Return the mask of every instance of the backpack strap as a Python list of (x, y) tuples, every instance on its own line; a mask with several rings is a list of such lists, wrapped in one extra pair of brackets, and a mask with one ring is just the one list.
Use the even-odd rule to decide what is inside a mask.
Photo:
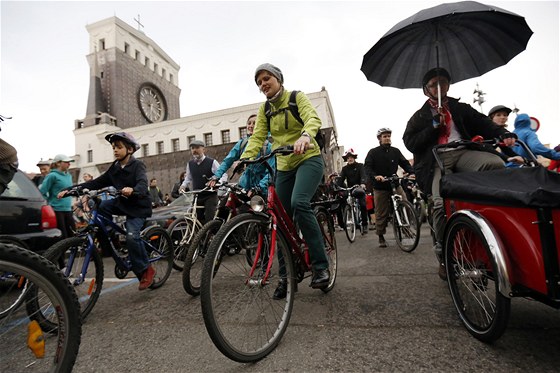
[(273, 112), (272, 111), (270, 102), (267, 100), (265, 103), (264, 111), (267, 119), (267, 127), (270, 132), (270, 121), (272, 117), (281, 113), (284, 112), (285, 120), (285, 127), (288, 128), (288, 118), (286, 110), (289, 110), (294, 118), (303, 126), (305, 124), (299, 114), (299, 111), (296, 100), (296, 97), (299, 91), (295, 90), (290, 93), (288, 107), (282, 108), (277, 111)]

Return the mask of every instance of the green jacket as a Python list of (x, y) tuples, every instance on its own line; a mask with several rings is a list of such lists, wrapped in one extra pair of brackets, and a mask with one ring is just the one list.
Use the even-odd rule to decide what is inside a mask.
[[(281, 146), (292, 145), (297, 141), (303, 132), (307, 132), (311, 137), (311, 142), (316, 146), (312, 149), (308, 149), (305, 154), (297, 155), (293, 154), (277, 157), (277, 169), (281, 171), (287, 171), (295, 169), (304, 161), (312, 157), (320, 155), (321, 151), (314, 138), (321, 127), (321, 121), (315, 109), (305, 94), (300, 91), (296, 97), (296, 101), (300, 116), (305, 124), (303, 127), (292, 115), (288, 109), (284, 112), (271, 117), (270, 124), (270, 132), (273, 139), (272, 148), (273, 150)], [(268, 137), (267, 121), (264, 110), (265, 105), (263, 102), (258, 111), (256, 125), (252, 136), (251, 136), (244, 152), (240, 158), (254, 159), (262, 148), (264, 142)], [(272, 113), (280, 109), (288, 107), (290, 92), (284, 89), (282, 93), (275, 102), (270, 101)]]
[(45, 178), (40, 186), (40, 191), (47, 202), (53, 209), (54, 211), (71, 212), (72, 210), (72, 203), (73, 201), (71, 197), (66, 197), (59, 199), (57, 197), (58, 193), (64, 189), (73, 186), (71, 175), (67, 172), (63, 172), (55, 168), (51, 170)]

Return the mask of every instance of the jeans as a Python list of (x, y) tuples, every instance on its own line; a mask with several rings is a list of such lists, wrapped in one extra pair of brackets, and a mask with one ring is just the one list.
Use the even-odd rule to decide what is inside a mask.
[[(134, 272), (139, 279), (142, 274), (147, 268), (149, 264), (148, 256), (142, 240), (141, 239), (141, 231), (145, 221), (145, 218), (127, 216), (125, 226), (127, 233), (126, 241), (133, 272)], [(126, 215), (118, 208), (117, 204), (118, 198), (106, 200), (101, 202), (98, 212), (109, 219), (112, 219), (112, 215)]]
[(276, 179), (276, 191), (281, 202), (288, 215), (294, 219), (298, 224), (306, 243), (308, 244), (312, 267), (315, 271), (328, 268), (329, 264), (325, 249), (325, 243), (318, 223), (310, 203), (321, 181), (324, 169), (322, 158), (319, 155), (306, 160), (295, 169), (288, 171), (278, 171)]

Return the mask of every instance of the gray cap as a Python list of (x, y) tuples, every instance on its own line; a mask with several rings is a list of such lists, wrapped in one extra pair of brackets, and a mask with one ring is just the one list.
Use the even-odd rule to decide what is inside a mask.
[(503, 105), (498, 105), (489, 110), (488, 117), (493, 117), (491, 116), (497, 112), (502, 111), (503, 111), (507, 113), (509, 115), (512, 111), (511, 109)]
[(190, 144), (189, 146), (192, 147), (200, 146), (205, 147), (205, 143), (203, 141), (199, 140), (193, 140)]
[(37, 164), (37, 166), (48, 165), (50, 165), (52, 162), (48, 160), (45, 160), (41, 159)]
[(57, 154), (54, 158), (53, 163), (56, 163), (60, 161), (67, 162), (74, 162), (74, 160), (67, 156), (63, 154)]
[(283, 75), (280, 69), (277, 67), (269, 63), (265, 63), (260, 65), (259, 65), (255, 71), (255, 82), (257, 82), (257, 77), (259, 73), (259, 72), (264, 70), (267, 71), (275, 77), (277, 78), (281, 85), (284, 82)]

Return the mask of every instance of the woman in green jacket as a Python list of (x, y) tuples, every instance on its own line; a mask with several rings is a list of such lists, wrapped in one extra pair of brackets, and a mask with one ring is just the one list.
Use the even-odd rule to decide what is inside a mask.
[[(276, 191), (282, 204), (288, 215), (294, 218), (298, 223), (304, 238), (308, 245), (313, 271), (310, 287), (319, 289), (327, 287), (330, 280), (329, 265), (320, 228), (310, 204), (312, 198), (322, 179), (324, 166), (319, 147), (314, 138), (321, 127), (321, 122), (313, 106), (305, 94), (298, 92), (296, 98), (297, 106), (303, 125), (293, 117), (288, 107), (290, 92), (283, 88), (283, 75), (280, 69), (268, 62), (257, 67), (255, 74), (255, 81), (261, 92), (265, 95), (273, 114), (270, 118), (270, 129), (265, 112), (265, 103), (261, 105), (258, 112), (255, 129), (241, 158), (252, 158), (256, 157), (270, 131), (273, 139), (273, 149), (281, 146), (294, 145), (294, 154), (283, 156), (278, 156), (277, 161)], [(281, 280), (274, 294), (274, 299), (280, 299), (286, 297), (286, 281)], [(310, 143), (315, 146), (310, 149)]]

